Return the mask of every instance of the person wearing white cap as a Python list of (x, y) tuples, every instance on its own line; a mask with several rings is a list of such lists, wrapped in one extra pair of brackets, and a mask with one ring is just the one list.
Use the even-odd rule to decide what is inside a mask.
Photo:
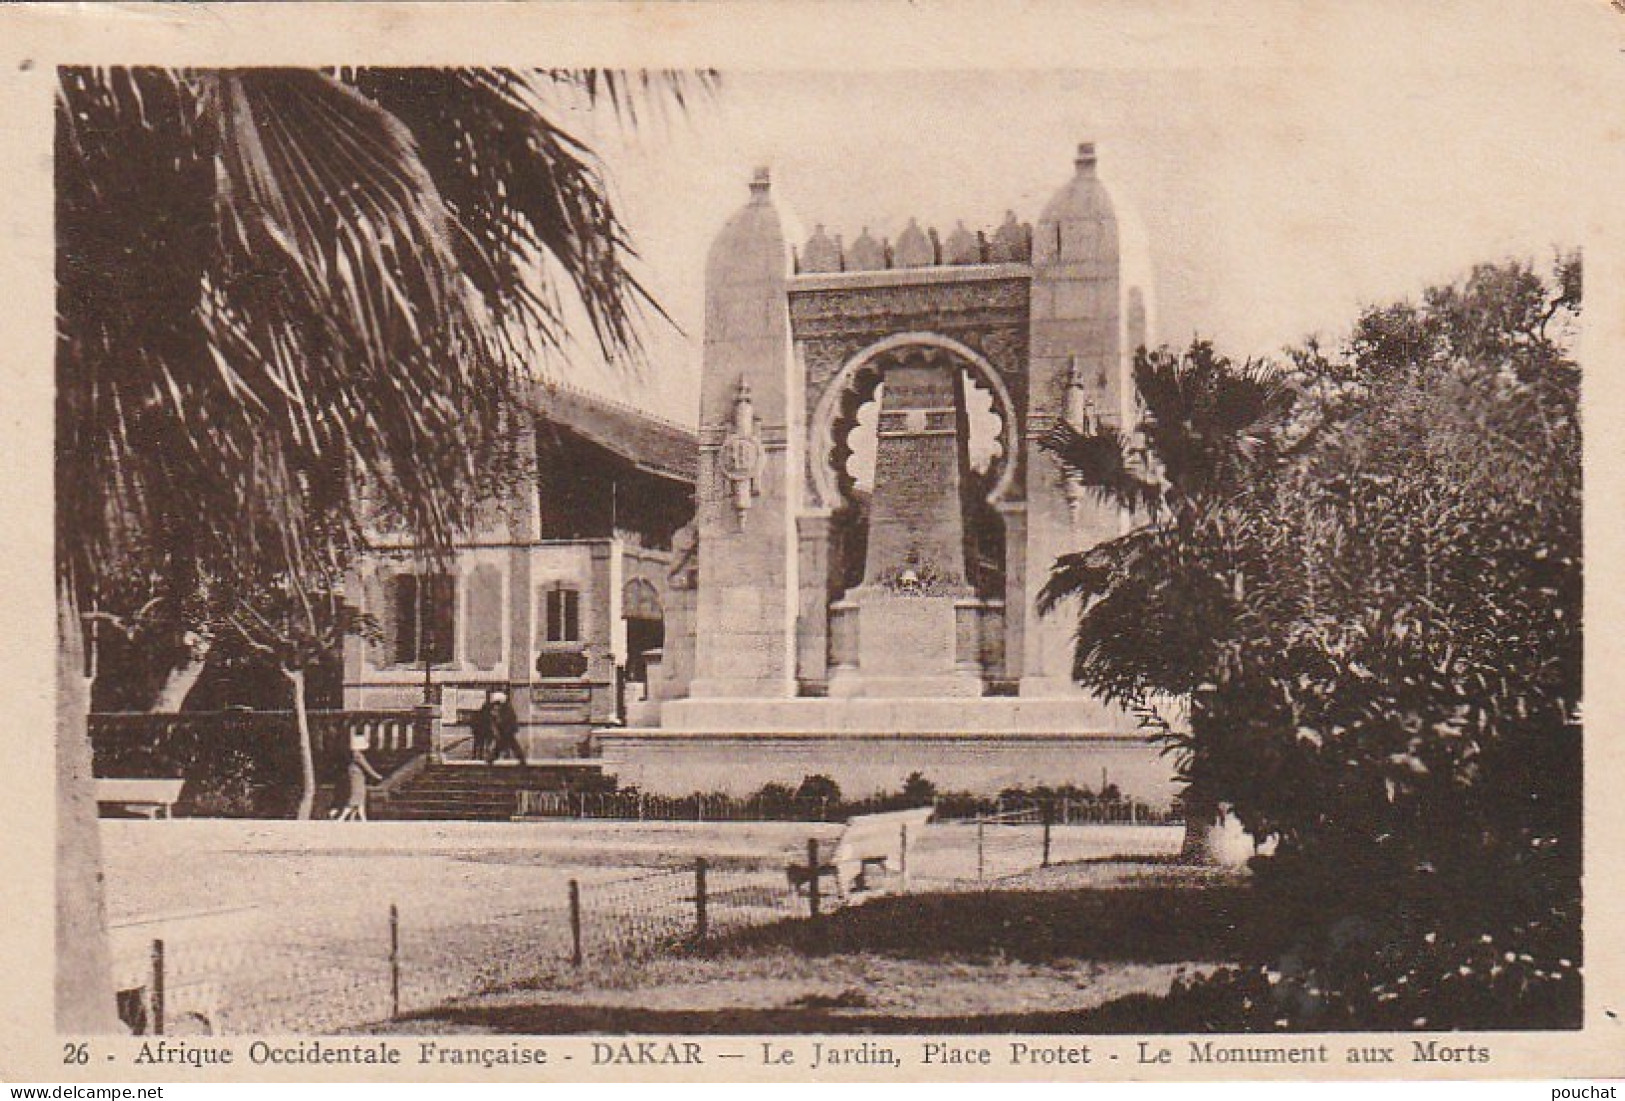
[(487, 763), (493, 763), (506, 753), (511, 753), (521, 767), (527, 764), (524, 752), (517, 738), (519, 724), (514, 709), (509, 701), (507, 692), (500, 689), (492, 693), (488, 705), (490, 731), (494, 739), (487, 757)]

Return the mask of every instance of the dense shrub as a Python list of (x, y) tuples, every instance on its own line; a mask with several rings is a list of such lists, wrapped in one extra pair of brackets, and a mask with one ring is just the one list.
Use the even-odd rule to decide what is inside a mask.
[(900, 793), (901, 797), (917, 805), (928, 805), (937, 797), (937, 785), (918, 771), (913, 771), (905, 779)]
[(673, 797), (641, 795), (637, 786), (620, 787), (609, 793), (611, 801), (592, 804), (596, 813), (631, 817), (639, 813), (639, 798), (643, 800), (642, 811), (666, 818), (684, 820), (731, 818), (751, 820), (805, 821), (838, 821), (855, 816), (934, 805), (939, 819), (957, 819), (1012, 812), (1052, 814), (1056, 819), (1153, 822), (1167, 819), (1142, 802), (1125, 799), (1113, 784), (1100, 793), (1076, 785), (1011, 787), (993, 796), (959, 792), (939, 792), (936, 784), (917, 771), (906, 777), (900, 789), (855, 799), (840, 798), (839, 786), (826, 776), (808, 776), (797, 789), (780, 782), (769, 782), (748, 796), (738, 797), (719, 792), (697, 793)]
[(804, 777), (796, 791), (795, 798), (802, 801), (812, 802), (817, 801), (838, 805), (841, 801), (841, 791), (839, 786), (832, 778), (822, 774), (813, 774)]
[[(170, 715), (120, 714), (92, 714), (90, 718), (94, 771), (97, 776), (182, 778), (186, 781), (174, 812), (180, 816), (275, 818), (291, 816), (297, 806), (300, 788), (298, 753), (290, 713), (245, 711), (189, 712)], [(347, 749), (336, 744), (317, 751), (315, 763), (318, 787), (327, 792), (346, 786)]]
[[(1565, 347), (1579, 312), (1579, 261), (1563, 260), (1550, 284), (1522, 264), (1479, 267), (1460, 285), (1429, 290), (1421, 302), (1368, 310), (1335, 355), (1311, 345), (1294, 354), (1291, 406), (1269, 422), (1231, 421), (1252, 435), (1221, 455), (1245, 477), (1203, 481), (1169, 467), (1175, 486), (1200, 486), (1169, 503), (1171, 518), (1065, 562), (1074, 591), (1105, 594), (1081, 611), (1077, 669), (1083, 681), (1136, 703), (1167, 693), (1185, 698), (1187, 722), (1167, 736), (1181, 750), (1194, 804), (1227, 804), (1255, 837), (1275, 839), (1274, 856), (1254, 860), (1256, 891), (1292, 935), (1257, 937), (1244, 969), (1185, 987), (1172, 1001), (1230, 1015), (1293, 1027), (1553, 1027), (1579, 1019), (1582, 580), (1579, 374)], [(1180, 437), (1175, 400), (1222, 392), (1227, 367), (1197, 353), (1144, 376), (1173, 379), (1164, 394), (1146, 394), (1163, 437)]]
[[(299, 790), (299, 765), (292, 735), (290, 714), (245, 711), (168, 715), (91, 715), (94, 770), (97, 776), (176, 777), (186, 780), (174, 812), (180, 816), (283, 817), (291, 812)], [(335, 783), (342, 775), (344, 762), (322, 758), (318, 760), (318, 782)]]
[[(1258, 867), (1258, 887), (1321, 936), (1301, 950), (1324, 996), (1315, 1009), (1384, 1027), (1424, 1021), (1432, 1028), (1571, 1023), (1579, 1008), (1582, 739), (1578, 718), (1581, 681), (1581, 500), (1577, 373), (1561, 348), (1543, 336), (1547, 319), (1564, 312), (1559, 285), (1548, 290), (1524, 268), (1481, 268), (1461, 287), (1431, 291), (1421, 308), (1379, 311), (1362, 319), (1344, 374), (1357, 382), (1350, 414), (1326, 428), (1304, 459), (1238, 503), (1256, 522), (1231, 524), (1227, 562), (1246, 603), (1193, 726), (1213, 789), (1257, 835), (1278, 838), (1276, 857)], [(1353, 916), (1371, 930), (1381, 950), (1354, 950), (1328, 933)]]

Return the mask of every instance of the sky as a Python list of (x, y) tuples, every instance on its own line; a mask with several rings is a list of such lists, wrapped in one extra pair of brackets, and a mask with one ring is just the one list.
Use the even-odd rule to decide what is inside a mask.
[(1476, 262), (1518, 257), (1548, 264), (1555, 251), (1585, 244), (1600, 224), (1604, 174), (1619, 156), (1621, 133), (1599, 126), (1578, 92), (1594, 74), (1566, 70), (1553, 51), (1562, 43), (1511, 26), (1453, 54), (1433, 39), (1439, 25), (1395, 19), (1344, 28), (1332, 49), (1233, 58), (1170, 51), (1169, 65), (1084, 64), (1075, 69), (722, 70), (719, 91), (688, 109), (630, 127), (601, 111), (568, 118), (599, 150), (641, 258), (639, 273), (679, 328), (656, 322), (644, 327), (651, 367), (635, 379), (602, 367), (588, 348), (571, 357), (570, 379), (686, 422), (695, 419), (706, 249), (725, 219), (745, 201), (753, 167), (770, 166), (775, 199), (798, 244), (819, 223), (850, 241), (864, 228), (893, 238), (911, 216), (947, 235), (957, 221), (991, 230), (1009, 209), (1029, 222), (1070, 175), (1076, 143), (1091, 139), (1123, 227), (1126, 280), (1149, 285), (1154, 341), (1181, 344), (1200, 333), (1233, 357), (1274, 354), (1314, 332), (1336, 339), (1363, 305), (1416, 295), (1429, 284), (1458, 278)]

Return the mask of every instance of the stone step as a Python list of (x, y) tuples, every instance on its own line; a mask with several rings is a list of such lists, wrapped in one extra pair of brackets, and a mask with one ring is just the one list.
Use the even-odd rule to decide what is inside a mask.
[(378, 818), (426, 820), (507, 820), (516, 812), (520, 791), (561, 791), (582, 780), (605, 783), (600, 762), (573, 759), (525, 765), (438, 764), (429, 766), (378, 806)]
[(515, 804), (519, 796), (519, 791), (440, 791), (430, 790), (414, 792), (409, 795), (396, 797), (393, 801), (396, 805), (405, 805), (418, 803), (432, 803), (449, 806), (484, 804), (499, 802)]
[(558, 791), (553, 788), (475, 788), (438, 788), (432, 783), (414, 787), (394, 794), (397, 799), (495, 799), (499, 797), (510, 799), (521, 791)]
[(578, 786), (583, 777), (532, 777), (524, 780), (505, 782), (500, 781), (452, 780), (432, 778), (411, 783), (408, 790), (415, 791), (437, 790), (442, 791), (503, 791), (510, 792), (520, 790), (566, 790), (574, 786)]
[(374, 815), (381, 820), (418, 821), (507, 821), (513, 819), (512, 807), (493, 810), (478, 808), (458, 808), (454, 813), (441, 808), (408, 807), (390, 807)]
[(422, 812), (433, 812), (449, 818), (455, 818), (466, 813), (487, 813), (498, 812), (504, 815), (512, 815), (517, 805), (517, 799), (512, 795), (498, 798), (425, 798), (395, 799), (381, 805), (391, 812), (417, 811)]
[(602, 763), (574, 767), (552, 766), (532, 766), (524, 768), (496, 766), (450, 766), (446, 765), (430, 766), (424, 770), (424, 774), (448, 777), (513, 777), (520, 778), (538, 776), (592, 774), (602, 770)]
[(583, 777), (561, 776), (532, 776), (522, 779), (509, 781), (434, 777), (418, 780), (410, 786), (415, 789), (438, 788), (448, 790), (509, 790), (531, 789), (562, 790), (572, 782), (589, 778)]
[(408, 808), (412, 809), (450, 811), (467, 810), (504, 810), (511, 813), (517, 804), (516, 798), (510, 795), (505, 797), (487, 798), (461, 798), (415, 797), (404, 800), (391, 800), (388, 805), (393, 808), (399, 809)]

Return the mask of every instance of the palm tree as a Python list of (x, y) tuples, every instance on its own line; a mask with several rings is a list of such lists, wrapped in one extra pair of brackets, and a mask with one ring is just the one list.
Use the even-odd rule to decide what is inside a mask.
[(471, 513), (523, 395), (528, 356), (536, 341), (563, 343), (563, 298), (577, 299), (607, 355), (635, 353), (638, 311), (649, 303), (629, 269), (633, 254), (591, 152), (548, 118), (556, 96), (608, 102), (624, 113), (638, 102), (684, 101), (690, 83), (709, 89), (713, 78), (489, 70), (62, 70), (56, 113), (58, 273), (57, 542), (59, 629), (58, 1029), (92, 1034), (113, 1028), (81, 659), (84, 620), (132, 564), (226, 576), (245, 558), (295, 573), (312, 541), (357, 545), (369, 507), (397, 514), (424, 547), (444, 549)]
[(1290, 395), (1271, 366), (1252, 361), (1236, 366), (1200, 339), (1180, 356), (1166, 349), (1137, 351), (1133, 374), (1144, 415), (1136, 433), (1126, 433), (1107, 423), (1080, 429), (1062, 423), (1043, 441), (1069, 478), (1101, 500), (1131, 513), (1139, 522), (1125, 535), (1059, 558), (1038, 600), (1043, 615), (1076, 598), (1079, 607), (1072, 675), (1077, 682), (1139, 713), (1176, 755), (1187, 822), (1185, 856), (1198, 856), (1218, 810), (1204, 790), (1202, 747), (1190, 734), (1243, 598), (1239, 574), (1221, 565), (1230, 527), (1242, 518), (1242, 511), (1230, 507), (1277, 455), (1277, 427), (1291, 404)]

